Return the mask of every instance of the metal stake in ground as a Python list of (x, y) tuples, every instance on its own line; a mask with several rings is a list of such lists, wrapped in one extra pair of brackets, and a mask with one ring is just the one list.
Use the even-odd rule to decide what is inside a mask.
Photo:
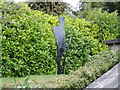
[(57, 50), (58, 54), (57, 59), (57, 64), (58, 70), (57, 74), (62, 74), (62, 67), (60, 63), (61, 63), (62, 55), (63, 57), (63, 52), (66, 48), (65, 34), (64, 27), (63, 29), (64, 21), (64, 17), (59, 17), (60, 23), (60, 25), (56, 26), (53, 27), (53, 31), (54, 35), (56, 38), (57, 43), (57, 47), (58, 51)]

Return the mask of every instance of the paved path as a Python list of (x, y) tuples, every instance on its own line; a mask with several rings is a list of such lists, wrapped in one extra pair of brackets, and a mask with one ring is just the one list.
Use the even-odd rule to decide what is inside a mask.
[(97, 79), (92, 83), (85, 88), (119, 88), (119, 90), (120, 90), (120, 62), (110, 70), (104, 74), (99, 78)]

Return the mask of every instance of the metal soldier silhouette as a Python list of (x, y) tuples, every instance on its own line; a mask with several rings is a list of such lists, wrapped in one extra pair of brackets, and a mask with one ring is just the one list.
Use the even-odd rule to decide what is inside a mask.
[(53, 27), (53, 31), (55, 38), (56, 36), (57, 46), (58, 51), (57, 54), (58, 52), (57, 60), (57, 64), (58, 70), (57, 74), (63, 74), (64, 73), (64, 69), (63, 71), (65, 64), (65, 62), (63, 62), (63, 68), (61, 65), (61, 61), (63, 54), (63, 53), (66, 48), (65, 34), (64, 27), (63, 29), (64, 21), (64, 17), (59, 17), (60, 23), (60, 25), (56, 26)]

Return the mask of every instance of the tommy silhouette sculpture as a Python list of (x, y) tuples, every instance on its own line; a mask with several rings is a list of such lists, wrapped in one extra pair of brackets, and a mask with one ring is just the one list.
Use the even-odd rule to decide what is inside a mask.
[[(65, 72), (65, 61), (70, 44), (72, 35), (71, 37), (70, 35), (70, 41), (68, 47), (66, 47), (65, 34), (64, 27), (63, 29), (64, 21), (64, 17), (59, 17), (60, 23), (60, 25), (56, 26), (53, 27), (53, 31), (55, 38), (56, 36), (57, 48), (58, 49), (57, 52), (58, 53), (57, 60), (57, 66), (58, 70), (57, 74), (64, 74)], [(63, 55), (64, 50), (66, 50), (66, 55)], [(62, 56), (64, 56), (64, 60), (62, 61), (61, 62)]]

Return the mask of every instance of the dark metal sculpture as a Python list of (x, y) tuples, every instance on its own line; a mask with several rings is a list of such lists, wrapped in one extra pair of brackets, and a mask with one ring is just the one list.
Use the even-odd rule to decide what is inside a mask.
[[(67, 54), (70, 44), (69, 44), (67, 48), (66, 47), (65, 34), (64, 27), (63, 29), (64, 21), (64, 17), (59, 17), (60, 23), (60, 25), (56, 26), (53, 27), (53, 31), (55, 38), (56, 36), (57, 46), (57, 50), (58, 48), (57, 52), (58, 50), (57, 63), (58, 70), (57, 74), (64, 74), (65, 70), (65, 61)], [(64, 56), (64, 59), (62, 63), (61, 62), (62, 56)], [(63, 55), (64, 50), (66, 50), (66, 55)], [(70, 41), (71, 43), (71, 39), (70, 37)]]

